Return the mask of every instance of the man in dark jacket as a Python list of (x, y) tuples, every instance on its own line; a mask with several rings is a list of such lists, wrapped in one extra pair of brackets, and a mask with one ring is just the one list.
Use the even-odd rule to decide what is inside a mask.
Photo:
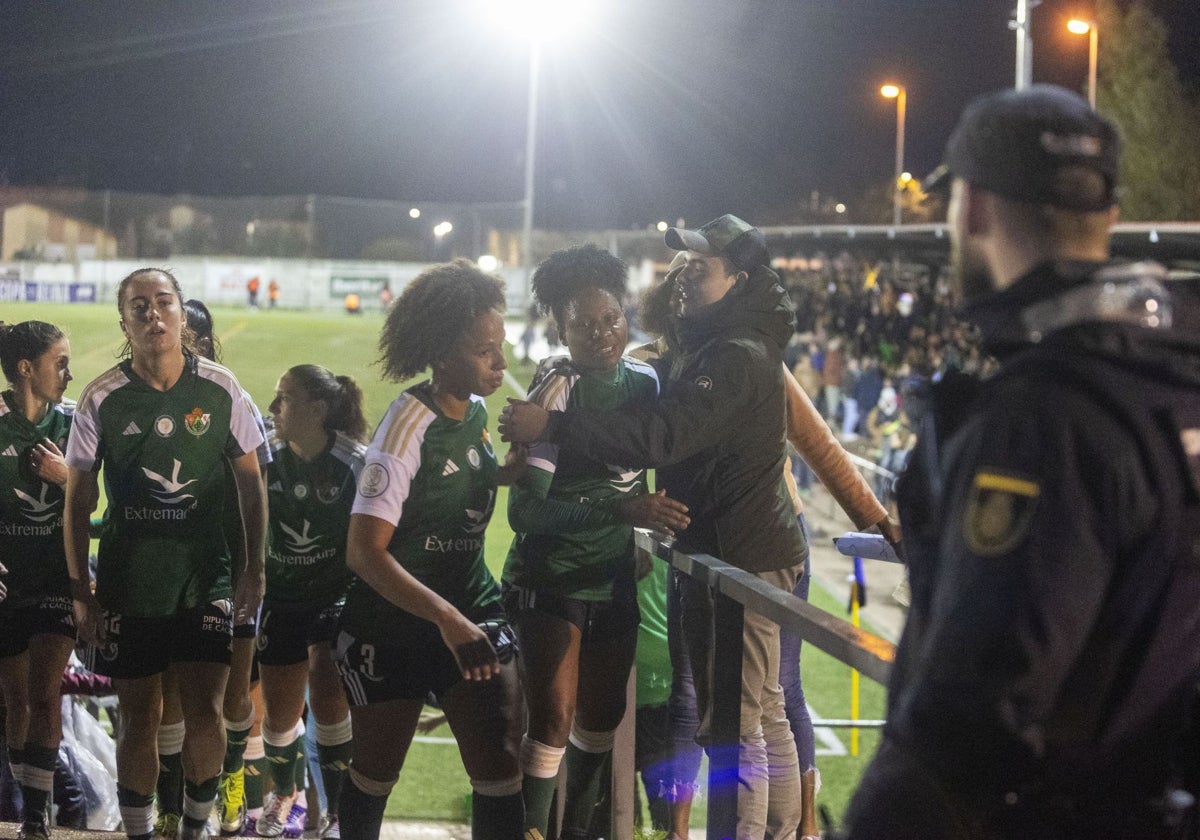
[[(657, 478), (669, 496), (688, 505), (691, 525), (677, 536), (677, 547), (686, 552), (711, 554), (790, 593), (808, 557), (784, 481), (785, 425), (782, 354), (794, 328), (793, 312), (775, 274), (766, 266), (768, 255), (762, 231), (729, 214), (694, 230), (669, 229), (666, 244), (688, 255), (679, 279), (680, 309), (660, 372), (663, 382), (661, 398), (607, 413), (575, 409), (547, 414), (535, 405), (514, 400), (501, 416), (502, 438), (521, 443), (543, 438), (601, 461), (635, 467), (658, 467)], [(797, 753), (786, 718), (779, 680), (779, 626), (749, 610), (745, 611), (739, 763), (738, 838), (793, 838), (799, 821), (801, 793)], [(703, 584), (690, 584), (683, 594), (684, 622), (704, 734), (711, 698), (712, 596)]]
[(913, 600), (893, 671), (884, 740), (848, 811), (853, 840), (923, 838), (1158, 838), (1194, 836), (1198, 749), (1195, 716), (1200, 675), (1200, 347), (1195, 330), (1178, 329), (1162, 269), (1150, 264), (1120, 265), (1109, 262), (1109, 228), (1114, 220), (1118, 146), (1115, 129), (1075, 94), (1045, 85), (986, 96), (969, 106), (948, 144), (945, 169), (952, 178), (948, 218), (954, 263), (968, 318), (981, 327), (985, 348), (1002, 362), (998, 373), (982, 383), (951, 373), (938, 384), (898, 491)]

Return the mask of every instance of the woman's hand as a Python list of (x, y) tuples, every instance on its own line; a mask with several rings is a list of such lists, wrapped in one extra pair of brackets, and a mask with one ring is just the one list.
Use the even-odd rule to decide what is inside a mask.
[(497, 483), (502, 486), (510, 486), (516, 483), (524, 473), (527, 465), (528, 453), (528, 446), (524, 444), (514, 444), (509, 449), (503, 465), (498, 468), (497, 475)]
[(30, 453), (30, 463), (38, 477), (47, 482), (60, 486), (65, 486), (67, 480), (68, 470), (64, 455), (53, 442), (45, 438), (41, 443), (35, 444)]
[(72, 580), (71, 591), (73, 602), (73, 611), (79, 640), (90, 645), (97, 646), (106, 641), (106, 635), (102, 610), (92, 591), (89, 582)]
[(684, 530), (690, 525), (690, 519), (687, 515), (688, 509), (686, 505), (666, 496), (664, 489), (655, 493), (639, 495), (619, 502), (618, 509), (623, 519), (635, 527), (643, 528), (674, 537), (676, 530)]
[(549, 413), (543, 408), (535, 403), (514, 399), (510, 397), (506, 406), (502, 409), (498, 423), (498, 428), (501, 434), (501, 440), (510, 443), (532, 443), (540, 439), (545, 430), (549, 420)]
[(500, 666), (497, 655), (487, 635), (483, 630), (460, 613), (456, 611), (448, 620), (438, 624), (444, 642), (454, 655), (464, 679), (470, 681), (485, 681), (500, 673)]

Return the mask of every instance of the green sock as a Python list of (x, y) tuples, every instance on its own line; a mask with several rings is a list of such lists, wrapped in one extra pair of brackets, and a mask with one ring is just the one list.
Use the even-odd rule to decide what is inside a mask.
[[(296, 762), (294, 766), (294, 781), (295, 789), (303, 794), (307, 787), (307, 759), (303, 735), (296, 738)], [(302, 796), (301, 804), (304, 804)]]
[(245, 760), (245, 792), (247, 811), (251, 812), (263, 809), (264, 789), (268, 771), (267, 758), (263, 757), (253, 758)]
[(566, 749), (565, 759), (567, 772), (564, 815), (561, 839), (588, 837), (597, 802), (601, 797), (603, 786), (609, 782), (608, 772), (610, 765), (611, 750), (600, 752), (587, 752), (569, 743)]
[(251, 728), (239, 729), (230, 728), (226, 726), (227, 745), (222, 770), (223, 774), (235, 773), (244, 763), (244, 757)]
[(529, 830), (537, 830), (542, 838), (549, 838), (550, 813), (558, 782), (557, 776), (546, 778), (539, 778), (524, 773), (522, 781), (522, 795), (525, 813), (525, 828), (528, 836)]
[(191, 829), (199, 829), (206, 824), (214, 806), (220, 777), (215, 776), (201, 782), (194, 782), (190, 780), (185, 780), (184, 791), (184, 811), (182, 823), (184, 827)]
[(275, 791), (277, 795), (288, 795), (297, 787), (295, 783), (300, 745), (299, 740), (293, 734), (290, 742), (285, 746), (276, 746), (264, 740), (264, 749)]
[(348, 741), (341, 744), (332, 745), (318, 744), (318, 758), (328, 805), (328, 811), (333, 814), (338, 813), (338, 801), (348, 769), (353, 749), (353, 741)]
[(171, 754), (159, 754), (159, 772), (156, 789), (159, 813), (182, 815), (184, 782), (184, 775), (182, 763), (182, 752)]
[(24, 779), (20, 786), (24, 802), (24, 822), (47, 824), (47, 804), (53, 789), (53, 780), (57, 759), (57, 749), (26, 744), (24, 751)]

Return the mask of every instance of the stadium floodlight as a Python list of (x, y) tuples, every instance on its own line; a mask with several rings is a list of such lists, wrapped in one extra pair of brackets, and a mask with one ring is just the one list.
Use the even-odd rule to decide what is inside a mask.
[(529, 41), (529, 67), (525, 167), (521, 256), (526, 301), (531, 298), (532, 254), (532, 235), (536, 146), (536, 123), (542, 43), (552, 39), (561, 38), (584, 24), (591, 16), (592, 4), (587, 0), (485, 0), (492, 20), (502, 29)]
[(880, 94), (885, 98), (897, 100), (897, 122), (895, 152), (895, 180), (893, 186), (893, 226), (900, 226), (902, 219), (902, 211), (901, 176), (903, 172), (905, 124), (906, 118), (906, 105), (907, 93), (905, 87), (892, 83), (887, 83), (880, 87)]
[(1067, 24), (1068, 31), (1078, 35), (1089, 34), (1089, 46), (1088, 101), (1094, 111), (1096, 105), (1097, 68), (1098, 58), (1098, 28), (1094, 21), (1081, 19), (1070, 19)]

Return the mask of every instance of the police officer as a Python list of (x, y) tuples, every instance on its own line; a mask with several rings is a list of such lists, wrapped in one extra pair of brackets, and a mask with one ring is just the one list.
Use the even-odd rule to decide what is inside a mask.
[(1120, 265), (1109, 261), (1109, 229), (1115, 218), (1118, 137), (1113, 126), (1073, 93), (1046, 85), (988, 95), (967, 107), (934, 180), (949, 180), (952, 257), (967, 316), (980, 325), (986, 348), (1002, 362), (998, 373), (982, 383), (951, 377), (938, 385), (898, 492), (910, 566), (912, 605), (891, 679), (886, 736), (847, 812), (853, 838), (1186, 837), (1197, 748), (1188, 732), (1200, 677), (1200, 348), (1195, 332), (1172, 328), (1172, 304), (1161, 268), (1150, 264)]

